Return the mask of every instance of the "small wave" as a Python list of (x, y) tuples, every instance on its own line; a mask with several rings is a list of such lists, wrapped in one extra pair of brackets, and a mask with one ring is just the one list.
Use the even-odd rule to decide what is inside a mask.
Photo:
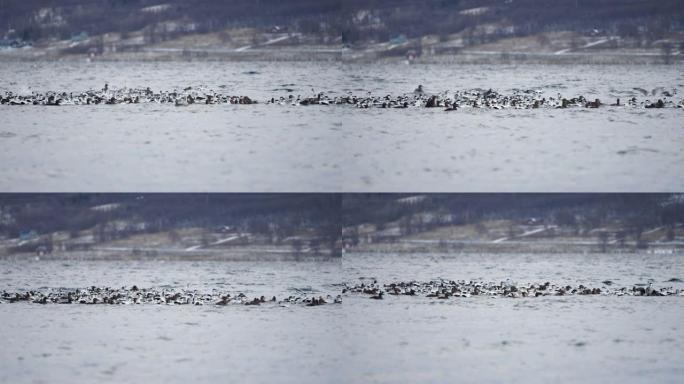
[(18, 135), (12, 132), (6, 131), (2, 131), (4, 132), (0, 132), (0, 138), (10, 138), (15, 137)]
[(622, 155), (632, 154), (636, 154), (640, 152), (644, 152), (659, 153), (660, 151), (656, 149), (650, 148), (645, 148), (641, 147), (631, 146), (626, 149), (617, 151), (617, 154)]

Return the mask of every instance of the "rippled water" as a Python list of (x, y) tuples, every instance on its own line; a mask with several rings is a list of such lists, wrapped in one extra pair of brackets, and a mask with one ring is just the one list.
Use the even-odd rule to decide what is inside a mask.
[(414, 280), (425, 281), (436, 279), (485, 281), (486, 282), (500, 282), (509, 279), (519, 285), (549, 282), (561, 285), (570, 285), (601, 286), (601, 281), (610, 280), (617, 286), (631, 287), (636, 284), (645, 284), (652, 282), (655, 287), (669, 286), (683, 283), (666, 282), (673, 278), (684, 280), (684, 261), (681, 254), (665, 254), (656, 256), (642, 253), (631, 254), (589, 254), (426, 254), (415, 255), (409, 254), (355, 254), (345, 258), (345, 277), (351, 282), (361, 279), (376, 279), (381, 282), (404, 281)]
[[(502, 382), (606, 382), (610, 383), (679, 382), (683, 374), (684, 336), (681, 324), (684, 308), (681, 296), (656, 297), (576, 296), (511, 299), (478, 296), (465, 299), (434, 300), (426, 297), (390, 296), (380, 301), (361, 295), (346, 295), (342, 304), (316, 307), (238, 306), (105, 306), (17, 304), (0, 304), (1, 382), (71, 382), (75, 379), (92, 382), (214, 382), (219, 381), (308, 383), (313, 382)], [(684, 290), (684, 283), (665, 281), (684, 277), (682, 255), (610, 254), (402, 255), (348, 254), (339, 262), (122, 262), (0, 261), (0, 289), (17, 290), (44, 287), (101, 285), (235, 290), (255, 295), (287, 295), (299, 292), (338, 293), (341, 283), (372, 279), (382, 281), (446, 279), (511, 280), (521, 284), (546, 281), (594, 286), (609, 278), (618, 286), (652, 282), (657, 286), (676, 286)]]
[[(355, 380), (378, 382), (502, 382), (540, 383), (554, 381), (577, 382), (637, 383), (647, 381), (678, 383), (684, 373), (681, 362), (684, 357), (684, 330), (681, 324), (684, 308), (681, 297), (666, 297), (656, 300), (634, 297), (595, 296), (551, 297), (512, 300), (499, 298), (475, 297), (465, 299), (439, 300), (423, 297), (391, 296), (382, 301), (370, 300), (365, 296), (351, 296), (344, 301), (345, 315), (352, 320), (346, 330), (345, 347), (353, 357), (348, 363)], [(588, 255), (576, 254), (554, 255), (494, 254), (470, 255), (373, 255), (348, 256), (345, 261), (345, 277), (351, 282), (358, 282), (360, 278), (389, 282), (406, 280), (455, 279), (494, 281), (512, 280), (520, 284), (549, 281), (561, 284), (584, 284), (590, 286), (601, 286), (601, 281), (608, 279), (625, 286), (652, 281), (658, 286), (684, 285), (664, 281), (684, 276), (684, 263), (679, 255)]]
[[(0, 132), (0, 185), (3, 191), (43, 190), (80, 191), (175, 191), (397, 191), (678, 191), (684, 189), (684, 129), (681, 109), (526, 110), (520, 111), (465, 110), (449, 114), (437, 109), (366, 110), (344, 107), (296, 107), (259, 104), (246, 106), (211, 106), (131, 105), (47, 108), (29, 106), (0, 108), (3, 123)], [(684, 75), (681, 66), (492, 66), (375, 64), (371, 65), (341, 65), (329, 63), (227, 63), (212, 62), (150, 63), (4, 63), (0, 68), (0, 89), (19, 92), (100, 89), (107, 81), (111, 87), (151, 87), (156, 90), (204, 86), (229, 94), (247, 95), (261, 101), (290, 94), (306, 96), (323, 90), (337, 96), (346, 92), (403, 95), (422, 83), (428, 92), (481, 87), (510, 93), (513, 89), (540, 89), (548, 95), (582, 96), (610, 100), (642, 95), (632, 88), (679, 90), (675, 100), (684, 96)]]
[[(23, 303), (0, 305), (1, 339), (0, 358), (0, 382), (149, 382), (153, 383), (218, 382), (272, 382), (274, 378), (287, 383), (339, 382), (341, 352), (336, 341), (345, 320), (340, 304), (317, 307), (243, 306), (124, 306), (42, 305)], [(147, 288), (187, 288), (209, 293), (212, 289), (256, 296), (322, 295), (339, 293), (340, 260), (327, 262), (126, 262), (0, 262), (0, 289), (17, 290), (45, 287), (130, 286), (134, 284)]]
[(304, 293), (312, 295), (340, 294), (338, 285), (342, 266), (341, 261), (333, 259), (329, 261), (311, 262), (207, 261), (89, 261), (67, 262), (54, 260), (46, 261), (0, 261), (0, 288), (8, 290), (22, 290), (40, 288), (80, 288), (94, 286), (118, 287), (136, 285), (141, 288), (170, 289), (185, 289), (209, 292), (214, 289), (231, 293), (244, 293), (249, 296), (275, 296), (280, 297)]

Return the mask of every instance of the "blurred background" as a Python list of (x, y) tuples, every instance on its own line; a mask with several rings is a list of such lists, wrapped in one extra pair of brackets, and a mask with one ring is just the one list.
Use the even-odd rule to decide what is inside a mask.
[(341, 194), (251, 194), (5, 194), (0, 196), (0, 258), (23, 259), (75, 258), (98, 259), (226, 259), (270, 259), (320, 257), (337, 257), (341, 255)]
[(424, 60), (446, 57), (467, 61), (496, 60), (602, 61), (607, 62), (644, 61), (671, 62), (680, 60), (684, 41), (684, 3), (678, 0), (463, 0), (393, 1), (239, 0), (226, 1), (212, 0), (187, 1), (183, 0), (67, 0), (61, 1), (39, 0), (20, 1), (0, 0), (0, 54), (12, 58), (55, 58), (123, 59), (140, 58), (156, 60), (184, 57), (188, 58), (322, 60), (375, 60), (385, 58)]

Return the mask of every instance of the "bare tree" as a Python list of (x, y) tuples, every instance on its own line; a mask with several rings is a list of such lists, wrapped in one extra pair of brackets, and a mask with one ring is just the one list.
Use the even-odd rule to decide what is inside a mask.
[(413, 226), (412, 219), (412, 215), (403, 216), (399, 223), (399, 226), (401, 234), (405, 236), (408, 235), (412, 234), (414, 229)]
[(669, 42), (664, 42), (661, 46), (661, 53), (663, 58), (664, 64), (668, 65), (671, 64), (672, 60), (673, 44)]
[(201, 241), (201, 246), (204, 248), (208, 247), (211, 244), (212, 240), (212, 239), (209, 233), (205, 231), (205, 232), (202, 233), (200, 243)]
[(172, 230), (168, 232), (168, 236), (170, 241), (175, 244), (180, 242), (181, 238), (179, 233), (175, 230)]
[(475, 225), (475, 229), (479, 236), (486, 236), (489, 232), (489, 231), (485, 225), (480, 221)]
[(349, 236), (349, 240), (352, 246), (356, 246), (358, 245), (360, 241), (359, 236), (358, 229), (357, 227), (353, 227), (350, 231)]
[(320, 241), (317, 239), (312, 239), (309, 244), (310, 249), (313, 254), (318, 254), (320, 251)]
[(598, 237), (598, 240), (600, 252), (605, 253), (607, 249), (608, 237), (608, 233), (605, 231), (601, 231), (597, 233)]
[(292, 241), (291, 245), (292, 245), (293, 252), (298, 255), (299, 254), (302, 252), (303, 244), (302, 240), (298, 238), (296, 238)]
[(668, 225), (666, 232), (666, 240), (669, 241), (674, 241), (675, 239), (675, 233), (674, 228), (672, 225)]

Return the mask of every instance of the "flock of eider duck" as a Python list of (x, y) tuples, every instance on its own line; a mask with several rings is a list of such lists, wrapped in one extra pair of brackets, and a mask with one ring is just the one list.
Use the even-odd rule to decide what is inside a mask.
[[(232, 294), (215, 290), (207, 293), (195, 290), (177, 289), (160, 289), (140, 288), (136, 286), (116, 288), (91, 286), (87, 288), (71, 289), (64, 288), (33, 290), (18, 292), (1, 291), (0, 296), (0, 304), (24, 302), (39, 304), (88, 304), (125, 305), (147, 304), (166, 305), (212, 305), (216, 306), (237, 305), (270, 305), (287, 307), (291, 305), (314, 306), (342, 303), (342, 295), (365, 295), (371, 299), (381, 300), (388, 295), (397, 296), (416, 296), (435, 299), (468, 298), (475, 296), (501, 298), (532, 298), (550, 296), (599, 295), (610, 296), (684, 296), (684, 290), (669, 287), (655, 288), (650, 284), (636, 284), (630, 287), (613, 287), (614, 283), (608, 280), (602, 282), (602, 287), (559, 285), (548, 282), (536, 284), (516, 284), (509, 281), (503, 282), (458, 281), (441, 279), (429, 281), (409, 281), (381, 284), (376, 281), (353, 284), (344, 284), (341, 294), (334, 297), (330, 295), (314, 297), (302, 296), (290, 296), (279, 300), (274, 296), (270, 298), (263, 296), (250, 298), (243, 293)], [(678, 279), (672, 279), (667, 282), (682, 282)]]
[(156, 92), (149, 88), (133, 88), (111, 89), (106, 83), (104, 88), (98, 91), (92, 90), (77, 93), (69, 92), (49, 92), (43, 93), (33, 92), (29, 95), (23, 95), (7, 92), (0, 96), (0, 104), (7, 105), (30, 105), (53, 106), (80, 105), (97, 105), (138, 104), (149, 103), (168, 104), (178, 106), (184, 106), (194, 104), (253, 104), (257, 102), (246, 96), (233, 96), (211, 91), (205, 91), (188, 87), (182, 90), (176, 90), (168, 92)]
[[(472, 89), (432, 94), (425, 92), (421, 84), (411, 93), (400, 95), (388, 95), (380, 96), (369, 93), (362, 96), (349, 93), (342, 95), (333, 95), (312, 91), (313, 96), (292, 95), (275, 97), (265, 100), (267, 104), (294, 106), (323, 105), (347, 105), (360, 108), (440, 108), (446, 111), (455, 111), (461, 109), (478, 109), (599, 108), (604, 106), (642, 108), (684, 108), (684, 99), (675, 100), (676, 90), (668, 91), (658, 87), (650, 92), (635, 87), (632, 94), (640, 93), (644, 98), (630, 97), (625, 100), (616, 99), (614, 103), (605, 104), (599, 99), (590, 100), (581, 95), (568, 98), (560, 94), (546, 97), (542, 90), (514, 90), (507, 95), (491, 89)], [(100, 91), (90, 90), (78, 93), (56, 92), (21, 94), (6, 92), (0, 96), (0, 105), (43, 105), (48, 106), (116, 104), (135, 104), (152, 103), (185, 106), (196, 104), (257, 104), (256, 100), (247, 96), (229, 95), (209, 89), (188, 87), (181, 90), (165, 91), (154, 91), (149, 88), (133, 88), (111, 89), (107, 83)]]
[(214, 291), (208, 292), (200, 292), (196, 290), (156, 289), (139, 288), (134, 285), (130, 287), (115, 288), (94, 286), (86, 288), (71, 289), (63, 288), (40, 290), (32, 290), (21, 292), (13, 292), (1, 291), (0, 296), (0, 303), (11, 303), (24, 302), (40, 304), (97, 304), (120, 305), (148, 304), (167, 305), (213, 305), (217, 306), (236, 305), (257, 305), (268, 304), (282, 306), (296, 305), (311, 306), (316, 306), (328, 304), (339, 304), (342, 300), (341, 295), (334, 297), (329, 295), (325, 297), (289, 296), (279, 300), (274, 296), (270, 298), (263, 296), (250, 298), (243, 293), (231, 294), (227, 292)]
[[(367, 295), (371, 299), (383, 299), (386, 295), (403, 296), (420, 296), (437, 299), (466, 298), (477, 296), (508, 298), (531, 298), (543, 296), (601, 295), (614, 296), (684, 296), (684, 291), (670, 287), (654, 288), (651, 283), (647, 284), (638, 284), (631, 287), (612, 288), (613, 282), (608, 280), (602, 282), (603, 287), (588, 287), (580, 284), (576, 286), (566, 285), (556, 285), (549, 282), (538, 284), (531, 284), (517, 285), (509, 281), (496, 283), (492, 282), (441, 280), (436, 280), (423, 282), (417, 281), (395, 282), (387, 284), (380, 284), (376, 280), (368, 283), (364, 282), (352, 285), (347, 284), (343, 289), (343, 293)], [(671, 279), (670, 282), (676, 282), (680, 279)]]

